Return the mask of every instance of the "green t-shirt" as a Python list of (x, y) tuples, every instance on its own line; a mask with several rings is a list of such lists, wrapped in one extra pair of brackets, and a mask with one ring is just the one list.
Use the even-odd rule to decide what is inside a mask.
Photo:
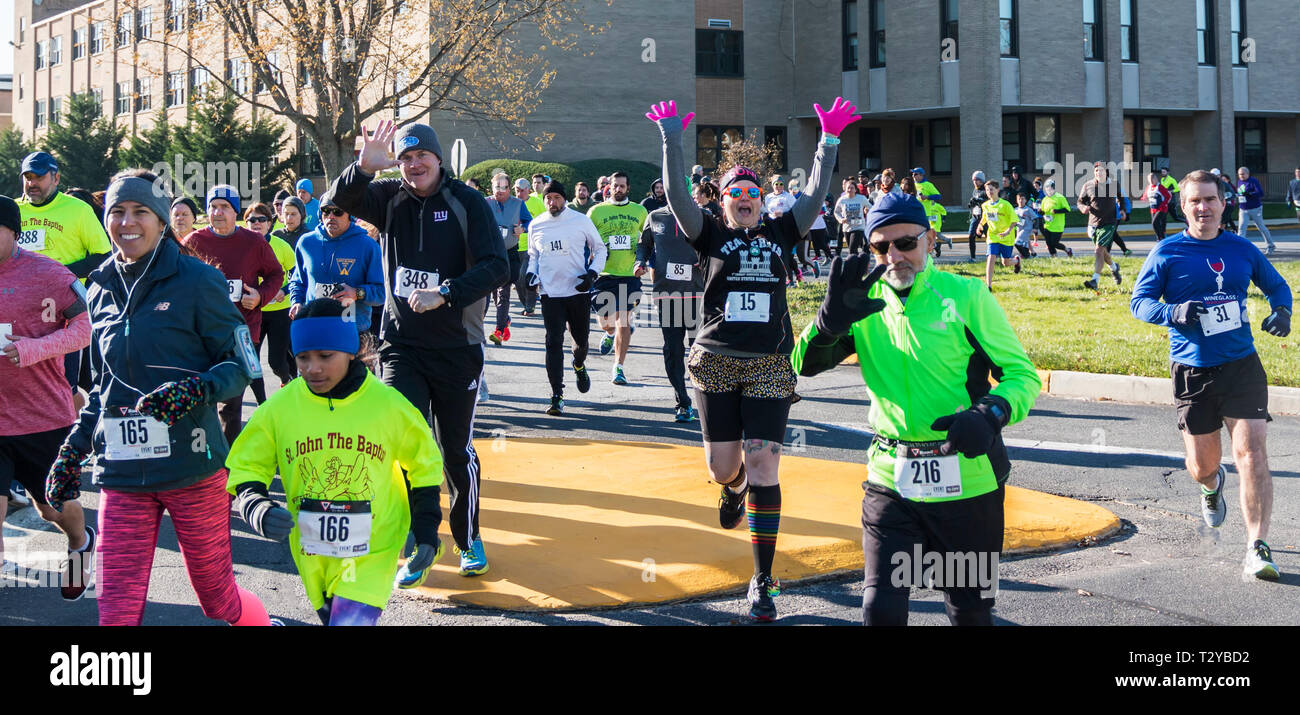
[(1043, 216), (1045, 230), (1057, 233), (1062, 232), (1065, 227), (1065, 217), (1070, 211), (1070, 203), (1060, 192), (1049, 196), (1044, 197), (1041, 203), (1041, 212)]
[[(540, 195), (532, 194), (525, 202), (525, 207), (533, 220), (547, 211), (544, 201)], [(526, 231), (521, 233), (519, 237), (518, 250), (522, 253), (526, 253), (528, 249), (528, 234)]]
[(280, 237), (272, 235), (269, 239), (269, 243), (277, 259), (284, 271), (284, 285), (286, 296), (280, 301), (266, 305), (262, 308), (263, 312), (270, 312), (289, 309), (291, 302), (291, 298), (288, 294), (287, 288), (289, 280), (292, 276), (296, 266), (296, 255), (294, 249)]
[(18, 246), (57, 261), (65, 266), (84, 259), (89, 255), (112, 253), (112, 247), (103, 226), (96, 217), (91, 206), (76, 198), (60, 192), (49, 202), (41, 206), (35, 206), (24, 197), (18, 200), (21, 214), (21, 233), (18, 238)]
[(1165, 176), (1160, 181), (1160, 185), (1168, 189), (1173, 194), (1179, 193), (1179, 183), (1171, 176)]
[[(1014, 232), (1009, 230), (1016, 220), (1015, 210), (1010, 203), (1003, 199), (999, 198), (983, 202), (981, 221), (988, 226), (987, 237), (987, 242), (1013, 246), (1015, 239)], [(998, 235), (1005, 231), (1007, 235)]]
[(648, 212), (644, 207), (629, 200), (622, 204), (605, 202), (592, 207), (587, 214), (595, 226), (608, 250), (608, 256), (601, 276), (632, 276), (636, 257), (636, 250), (641, 229), (645, 222)]

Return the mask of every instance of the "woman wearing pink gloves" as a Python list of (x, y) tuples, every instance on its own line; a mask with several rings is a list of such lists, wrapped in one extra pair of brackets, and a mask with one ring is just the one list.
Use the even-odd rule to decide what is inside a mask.
[(694, 113), (679, 118), (675, 102), (661, 102), (645, 115), (659, 127), (663, 138), (663, 180), (668, 204), (679, 225), (706, 266), (702, 321), (687, 362), (699, 405), (706, 460), (712, 478), (723, 486), (718, 510), (722, 528), (734, 528), (747, 513), (755, 567), (748, 594), (751, 617), (764, 622), (776, 619), (774, 599), (779, 593), (779, 581), (771, 575), (781, 509), (778, 469), (796, 377), (789, 362), (794, 343), (786, 299), (786, 256), (809, 230), (819, 214), (820, 198), (827, 194), (842, 130), (857, 119), (854, 106), (838, 97), (829, 112), (814, 104), (823, 132), (812, 168), (809, 186), (789, 211), (774, 219), (763, 212), (761, 176), (740, 165), (727, 172), (718, 184), (722, 192), (722, 221), (706, 216), (689, 195), (680, 139)]

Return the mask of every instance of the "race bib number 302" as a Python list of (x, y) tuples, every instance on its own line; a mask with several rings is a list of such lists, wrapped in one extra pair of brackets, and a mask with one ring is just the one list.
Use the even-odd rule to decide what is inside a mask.
[(1241, 312), (1240, 303), (1233, 301), (1212, 305), (1206, 304), (1208, 314), (1201, 316), (1200, 323), (1205, 337), (1235, 330), (1241, 327)]
[(768, 322), (770, 317), (770, 295), (766, 293), (733, 291), (728, 293), (725, 307), (724, 320), (730, 322)]
[(409, 298), (415, 290), (427, 290), (437, 288), (439, 284), (439, 273), (398, 266), (394, 293), (397, 297)]
[(106, 443), (105, 457), (108, 461), (154, 459), (163, 458), (170, 456), (170, 442), (168, 427), (154, 418), (136, 414), (125, 417), (104, 419), (104, 431)]
[(629, 235), (611, 235), (609, 238), (608, 247), (612, 250), (631, 250), (632, 247), (631, 242), (632, 237)]
[(313, 499), (304, 499), (299, 502), (298, 523), (301, 549), (304, 554), (344, 558), (366, 555), (369, 551), (372, 521), (371, 501), (332, 501)]
[(16, 241), (19, 248), (31, 251), (40, 251), (45, 250), (45, 229), (28, 229), (20, 232), (17, 236)]

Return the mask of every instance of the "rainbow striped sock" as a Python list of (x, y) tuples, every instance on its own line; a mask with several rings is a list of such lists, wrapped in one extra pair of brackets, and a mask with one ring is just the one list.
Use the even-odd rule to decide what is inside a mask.
[(751, 485), (747, 497), (747, 516), (753, 551), (755, 574), (770, 574), (775, 554), (777, 537), (779, 529), (781, 506), (780, 485), (764, 486)]

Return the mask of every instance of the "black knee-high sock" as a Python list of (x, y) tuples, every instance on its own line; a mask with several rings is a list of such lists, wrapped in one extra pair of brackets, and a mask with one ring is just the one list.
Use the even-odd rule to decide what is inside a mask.
[(747, 515), (753, 551), (755, 574), (771, 574), (779, 529), (781, 505), (781, 493), (779, 484), (770, 486), (751, 485), (747, 499)]

